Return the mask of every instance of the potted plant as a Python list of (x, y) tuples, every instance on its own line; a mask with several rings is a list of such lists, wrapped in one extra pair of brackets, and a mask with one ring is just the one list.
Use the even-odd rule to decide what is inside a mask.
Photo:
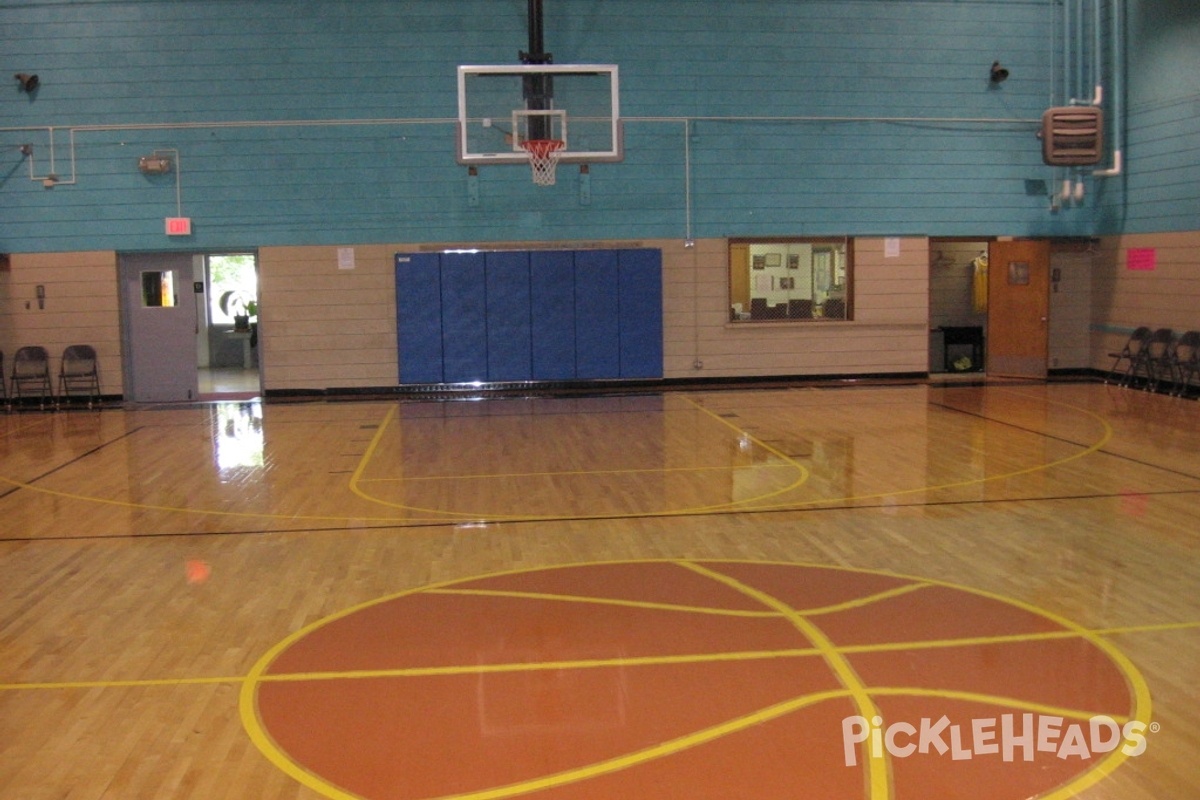
[(241, 290), (229, 290), (222, 294), (219, 300), (219, 306), (222, 312), (233, 318), (235, 331), (244, 332), (251, 332), (251, 319), (257, 317), (257, 303), (255, 299)]

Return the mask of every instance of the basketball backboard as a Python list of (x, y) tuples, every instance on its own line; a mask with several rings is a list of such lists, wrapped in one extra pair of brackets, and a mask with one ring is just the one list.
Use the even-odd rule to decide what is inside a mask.
[(563, 163), (618, 162), (624, 157), (620, 118), (618, 66), (614, 65), (533, 65), (479, 65), (458, 67), (458, 162), (464, 164), (529, 164), (529, 153), (521, 146), (524, 141), (552, 139), (564, 142), (558, 157)]

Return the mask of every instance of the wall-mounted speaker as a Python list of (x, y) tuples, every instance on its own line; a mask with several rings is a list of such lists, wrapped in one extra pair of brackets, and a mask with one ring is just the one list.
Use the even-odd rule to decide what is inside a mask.
[(35, 74), (20, 73), (13, 76), (20, 84), (20, 89), (27, 93), (32, 93), (39, 87), (39, 77)]
[(1043, 160), (1046, 164), (1054, 166), (1069, 166), (1090, 165), (1099, 163), (1103, 155), (1103, 109), (1094, 106), (1053, 107), (1044, 112), (1039, 136), (1042, 141)]

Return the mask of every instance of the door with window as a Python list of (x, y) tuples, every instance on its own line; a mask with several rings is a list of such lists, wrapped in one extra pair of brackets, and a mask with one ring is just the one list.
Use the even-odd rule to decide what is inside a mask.
[(120, 258), (120, 273), (125, 349), (126, 398), (138, 402), (167, 402), (192, 400), (198, 396), (195, 343), (197, 328), (197, 312), (193, 296), (192, 255), (184, 253), (123, 254)]
[(988, 311), (987, 361), (989, 375), (1008, 377), (1044, 379), (1047, 375), (1050, 256), (1050, 242), (1043, 240), (1011, 240), (991, 242), (989, 248), (988, 287), (989, 294)]

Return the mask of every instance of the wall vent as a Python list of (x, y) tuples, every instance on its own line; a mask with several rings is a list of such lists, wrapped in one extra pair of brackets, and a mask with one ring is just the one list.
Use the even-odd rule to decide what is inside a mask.
[(1042, 140), (1043, 159), (1046, 164), (1054, 166), (1072, 166), (1098, 164), (1102, 158), (1103, 138), (1103, 113), (1101, 108), (1093, 106), (1053, 107), (1044, 112), (1039, 136)]

